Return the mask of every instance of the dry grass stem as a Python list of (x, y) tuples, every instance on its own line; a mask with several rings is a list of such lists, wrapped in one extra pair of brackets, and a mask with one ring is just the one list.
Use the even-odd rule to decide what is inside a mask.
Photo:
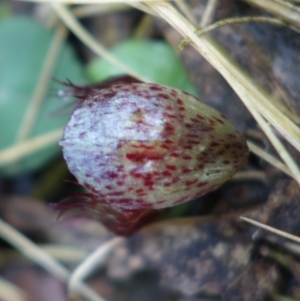
[(73, 15), (69, 9), (65, 5), (58, 3), (50, 3), (58, 15), (65, 24), (69, 29), (71, 31), (85, 44), (93, 51), (98, 55), (109, 61), (113, 64), (117, 66), (121, 69), (126, 73), (143, 81), (148, 81), (147, 79), (140, 75), (135, 72), (112, 55), (111, 55), (109, 51), (104, 48), (94, 37), (90, 35), (88, 31), (85, 30)]
[(276, 168), (280, 170), (286, 174), (292, 177), (294, 177), (293, 176), (287, 166), (277, 159), (262, 149), (255, 145), (255, 144), (248, 140), (247, 143), (250, 150), (252, 152), (258, 156), (262, 159), (269, 163)]
[(1, 301), (26, 301), (30, 300), (26, 293), (19, 288), (15, 285), (5, 279), (0, 276), (0, 289), (1, 295), (0, 297)]
[(118, 3), (112, 4), (109, 3), (105, 5), (94, 4), (82, 5), (78, 7), (72, 8), (72, 12), (75, 16), (79, 18), (90, 17), (96, 15), (102, 14), (113, 13), (119, 11), (124, 11), (129, 9), (129, 6), (121, 3)]
[(283, 245), (284, 249), (290, 252), (299, 256), (300, 256), (300, 244), (292, 242), (284, 242)]
[(267, 125), (262, 116), (270, 122), (290, 143), (300, 151), (300, 129), (276, 107), (272, 103), (263, 91), (234, 63), (230, 60), (227, 54), (215, 43), (210, 38), (204, 37), (197, 37), (194, 27), (168, 3), (151, 3), (147, 4), (153, 9), (162, 17), (182, 34), (193, 42), (194, 47), (219, 71), (236, 92), (239, 96), (250, 112), (265, 132), (267, 136), (292, 173), (294, 178), (300, 183), (300, 173), (298, 167), (295, 162), (279, 140)]
[(60, 280), (64, 282), (68, 280), (69, 275), (69, 271), (45, 252), (33, 243), (23, 235), (12, 227), (0, 219), (0, 237), (2, 238), (18, 250), (25, 256), (42, 267)]
[[(196, 33), (199, 37), (209, 32), (222, 27), (229, 25), (248, 23), (266, 23), (278, 25), (283, 26), (288, 26), (287, 24), (278, 19), (269, 17), (251, 16), (252, 17), (247, 16), (249, 17), (239, 17), (235, 18), (223, 19), (212, 24), (200, 30), (197, 30)], [(184, 46), (188, 45), (192, 42), (188, 39), (183, 39), (179, 46), (182, 50)]]
[(285, 22), (292, 25), (293, 27), (300, 28), (300, 9), (299, 7), (287, 2), (288, 1), (268, 0), (242, 0), (245, 2), (251, 5), (258, 7), (263, 10), (277, 17)]
[(154, 16), (157, 16), (157, 14), (150, 8), (143, 3), (133, 2), (135, 3), (130, 3), (130, 6), (142, 11), (147, 14)]
[[(64, 263), (70, 264), (70, 263), (74, 264), (78, 264), (78, 262), (82, 261), (88, 254), (88, 252), (84, 250), (78, 249), (74, 249), (74, 247), (70, 247), (63, 245), (59, 245), (53, 244), (45, 245), (37, 244), (37, 247), (41, 249), (48, 254), (54, 258), (54, 259)], [(0, 267), (10, 262), (24, 262), (28, 260), (18, 252), (13, 250), (0, 250)]]
[(217, 7), (219, 3), (219, 0), (208, 0), (200, 22), (200, 28), (204, 27), (211, 23), (213, 19), (213, 16)]
[(72, 299), (76, 299), (77, 295), (81, 293), (79, 289), (81, 284), (87, 276), (91, 274), (95, 269), (101, 265), (113, 249), (117, 247), (121, 242), (124, 242), (125, 238), (121, 237), (115, 237), (100, 246), (80, 264), (73, 272), (69, 280), (68, 286), (69, 294)]
[(289, 106), (290, 100), (290, 96), (289, 96), (287, 91), (284, 91), (284, 90), (278, 83), (274, 82), (274, 87), (276, 91), (280, 96), (282, 100), (280, 100), (277, 98), (273, 98), (272, 100), (275, 106), (285, 115), (298, 125), (300, 124), (300, 117), (297, 112), (293, 107)]
[(174, 0), (177, 6), (188, 20), (194, 25), (196, 26), (197, 25), (197, 21), (190, 9), (185, 0)]
[(63, 129), (58, 129), (48, 133), (26, 140), (4, 149), (0, 151), (0, 166), (9, 164), (15, 162), (29, 154), (33, 153), (46, 147), (57, 142), (62, 137), (63, 133)]
[(240, 218), (245, 221), (249, 223), (259, 227), (270, 232), (278, 235), (296, 242), (299, 243), (300, 243), (300, 237), (293, 235), (275, 228), (262, 223), (256, 221), (246, 217), (242, 216)]
[(39, 246), (42, 250), (50, 255), (57, 260), (61, 262), (68, 263), (77, 263), (83, 260), (88, 254), (88, 252), (80, 249), (75, 249), (74, 247), (70, 247), (63, 245), (58, 245), (51, 244), (47, 245), (39, 245)]
[(223, 49), (209, 38), (205, 37), (198, 37), (194, 34), (195, 28), (176, 11), (173, 7), (166, 3), (160, 4), (156, 4), (152, 3), (151, 7), (156, 9), (169, 23), (185, 36), (191, 39), (196, 49), (218, 70), (237, 93), (250, 112), (257, 111), (265, 117), (299, 152), (300, 150), (300, 130), (290, 119), (283, 115), (281, 111), (276, 108), (267, 96), (266, 92), (261, 90), (258, 85), (237, 66), (228, 56)]
[(29, 136), (36, 119), (45, 96), (47, 92), (48, 86), (53, 74), (54, 69), (60, 52), (61, 47), (65, 39), (67, 32), (66, 28), (63, 26), (58, 26), (56, 31), (52, 42), (50, 46), (43, 65), (41, 73), (39, 77), (31, 100), (29, 103), (26, 113), (25, 113), (23, 121), (20, 126), (16, 141), (17, 143), (23, 140)]
[(268, 177), (266, 173), (262, 171), (251, 170), (249, 171), (242, 171), (237, 173), (233, 176), (232, 180), (236, 181), (253, 180), (260, 181), (266, 184), (268, 183)]
[[(51, 256), (45, 252), (40, 248), (19, 232), (2, 220), (0, 218), (0, 237), (6, 241), (25, 256), (43, 268), (51, 274), (63, 282), (67, 282), (70, 276), (70, 272), (62, 265)], [(105, 301), (95, 292), (87, 286), (83, 284), (79, 284), (77, 288), (81, 295), (91, 301)]]
[(271, 128), (269, 123), (265, 121), (265, 119), (258, 113), (254, 110), (255, 111), (251, 112), (253, 116), (256, 120), (261, 128), (264, 132), (267, 137), (270, 141), (277, 152), (288, 168), (292, 176), (297, 182), (300, 186), (300, 172), (299, 168), (297, 164), (278, 137), (276, 136)]

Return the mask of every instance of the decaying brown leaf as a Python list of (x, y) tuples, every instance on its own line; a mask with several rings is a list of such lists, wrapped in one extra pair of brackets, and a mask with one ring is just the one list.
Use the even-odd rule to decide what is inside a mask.
[[(225, 300), (247, 300), (249, 292), (248, 283), (255, 287), (256, 300), (261, 300), (273, 290), (278, 277), (275, 266), (261, 261), (253, 263), (251, 256), (252, 245), (250, 228), (244, 226), (240, 223), (232, 220), (202, 221), (195, 219), (184, 219), (166, 222), (150, 226), (128, 239), (127, 243), (118, 248), (108, 262), (108, 274), (113, 279), (125, 279), (143, 270), (155, 270), (159, 275), (161, 285), (185, 296), (199, 296), (207, 294), (221, 297)], [(261, 270), (268, 273), (259, 274)], [(263, 277), (268, 277), (267, 283)], [(239, 297), (232, 299), (234, 295)]]

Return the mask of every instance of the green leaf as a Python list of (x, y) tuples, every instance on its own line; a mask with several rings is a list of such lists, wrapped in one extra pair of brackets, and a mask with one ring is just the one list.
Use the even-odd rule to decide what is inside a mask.
[[(22, 122), (40, 74), (49, 47), (54, 35), (54, 33), (43, 27), (29, 18), (21, 17), (14, 17), (0, 20), (0, 123), (0, 150), (13, 145)], [(65, 105), (61, 99), (56, 96), (56, 92), (59, 87), (59, 85), (53, 81), (45, 99), (44, 99), (33, 128), (29, 137), (34, 137), (50, 131), (64, 126), (69, 118), (72, 107), (66, 112)], [(61, 151), (56, 143), (44, 149), (28, 156), (21, 160), (16, 164), (0, 166), (0, 172), (9, 175), (33, 170), (42, 167)], [(87, 82), (83, 68), (70, 47), (64, 45), (61, 50), (54, 74), (54, 78), (62, 80), (68, 78), (77, 83)]]
[[(189, 78), (187, 73), (177, 56), (174, 50), (170, 45), (163, 41), (153, 40), (129, 39), (119, 44), (111, 49), (111, 53), (136, 72), (147, 78), (151, 81), (163, 85), (172, 86), (196, 95), (197, 93)], [(101, 58), (97, 58), (90, 63), (87, 68), (87, 72), (92, 82), (99, 82), (109, 77), (119, 75), (124, 73), (120, 68)]]
[(4, 0), (2, 0), (0, 3), (0, 19), (10, 17), (12, 14), (13, 13), (11, 8), (8, 3), (8, 1)]

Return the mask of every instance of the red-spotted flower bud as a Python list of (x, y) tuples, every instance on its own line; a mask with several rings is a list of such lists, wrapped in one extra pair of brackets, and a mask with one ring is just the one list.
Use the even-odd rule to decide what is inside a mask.
[(84, 186), (88, 192), (89, 201), (83, 205), (77, 202), (77, 205), (87, 208), (99, 217), (96, 217), (116, 232), (123, 234), (132, 232), (141, 216), (148, 210), (170, 207), (199, 197), (217, 188), (235, 174), (247, 161), (248, 149), (245, 139), (224, 116), (195, 96), (174, 88), (153, 84), (119, 80), (106, 85), (90, 87), (71, 86), (80, 100), (65, 129), (63, 139), (60, 143), (67, 164), (71, 172), (77, 179), (78, 183)]

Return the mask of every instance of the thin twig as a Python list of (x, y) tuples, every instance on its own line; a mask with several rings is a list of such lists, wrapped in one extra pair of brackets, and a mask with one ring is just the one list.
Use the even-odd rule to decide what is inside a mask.
[(292, 177), (293, 177), (292, 173), (290, 171), (287, 166), (277, 159), (262, 149), (255, 145), (255, 144), (248, 140), (247, 143), (250, 150), (252, 152), (258, 156), (262, 159), (269, 163), (278, 169), (282, 171), (286, 174)]
[(174, 0), (179, 9), (180, 9), (185, 16), (192, 24), (196, 26), (197, 25), (197, 21), (195, 17), (192, 13), (187, 4), (185, 0)]
[(200, 29), (201, 28), (205, 26), (206, 26), (212, 22), (213, 18), (213, 16), (217, 7), (219, 3), (219, 0), (208, 0), (208, 2), (207, 3), (201, 19), (200, 25)]
[(30, 139), (23, 141), (12, 146), (4, 149), (0, 151), (0, 166), (9, 164), (15, 162), (24, 157), (34, 152), (44, 148), (57, 142), (61, 138), (63, 133), (63, 129), (58, 129), (53, 131), (52, 131)]
[(80, 295), (80, 286), (86, 277), (86, 276), (91, 274), (107, 257), (112, 250), (119, 244), (124, 241), (124, 237), (116, 237), (101, 245), (81, 263), (73, 272), (70, 278), (68, 283), (68, 287), (69, 293), (71, 298), (76, 298), (79, 293)]
[[(74, 247), (62, 245), (50, 244), (44, 245), (36, 244), (38, 248), (42, 249), (43, 251), (47, 253), (56, 260), (68, 264), (77, 264), (81, 261), (88, 256), (88, 252), (84, 250), (78, 249), (74, 249)], [(15, 252), (9, 249), (8, 250), (0, 250), (0, 267), (9, 262), (23, 262), (27, 260), (23, 255), (16, 251)]]
[(63, 282), (67, 282), (69, 277), (69, 271), (45, 252), (34, 244), (32, 242), (19, 232), (2, 220), (0, 218), (0, 236), (10, 244), (24, 255), (34, 262), (43, 267), (43, 268)]
[(292, 25), (293, 27), (300, 28), (300, 8), (297, 6), (287, 2), (288, 1), (268, 0), (243, 0), (243, 1), (248, 3), (249, 4), (260, 8), (267, 12), (268, 12), (272, 14), (285, 22)]
[(286, 26), (287, 24), (277, 18), (268, 17), (260, 16), (249, 16), (245, 17), (240, 17), (223, 19), (216, 22), (200, 30), (196, 31), (196, 35), (200, 36), (212, 30), (220, 28), (224, 26), (237, 24), (252, 23), (267, 23), (277, 25)]
[(149, 80), (140, 75), (124, 64), (115, 57), (107, 50), (87, 31), (84, 28), (77, 20), (73, 15), (69, 9), (65, 5), (58, 3), (51, 3), (51, 5), (61, 19), (72, 32), (85, 44), (93, 51), (98, 55), (102, 56), (105, 59), (109, 61), (113, 64), (117, 66), (121, 69), (126, 73), (140, 80), (145, 82), (149, 81)]
[(132, 2), (134, 3), (130, 3), (130, 6), (142, 11), (145, 13), (146, 13), (153, 16), (157, 16), (157, 14), (147, 6), (143, 3), (137, 2)]
[(278, 137), (276, 136), (271, 128), (269, 123), (267, 123), (265, 119), (256, 111), (251, 108), (252, 107), (247, 106), (252, 115), (256, 120), (272, 144), (273, 146), (288, 168), (292, 176), (297, 182), (300, 186), (300, 172), (299, 168), (297, 164)]
[[(41, 249), (22, 234), (16, 230), (4, 221), (0, 219), (0, 237), (2, 238), (24, 255), (63, 282), (67, 283), (70, 275), (69, 269), (67, 269), (48, 254)], [(94, 301), (103, 301), (103, 299), (95, 292), (87, 286), (83, 284), (78, 284), (78, 290), (80, 294), (89, 300)]]
[(57, 60), (60, 52), (61, 47), (64, 41), (67, 34), (67, 31), (64, 25), (59, 25), (56, 30), (53, 40), (50, 46), (43, 65), (41, 73), (39, 77), (31, 100), (25, 113), (23, 121), (20, 126), (19, 131), (17, 135), (16, 143), (22, 141), (29, 136), (38, 114), (43, 101), (46, 94), (49, 83), (53, 75), (53, 71), (56, 65)]
[(297, 255), (298, 257), (300, 254), (300, 244), (292, 242), (285, 242), (281, 245), (285, 248), (284, 249), (291, 253), (293, 253)]
[(54, 258), (62, 262), (69, 263), (76, 263), (76, 264), (82, 260), (88, 255), (87, 251), (79, 249), (74, 249), (74, 247), (62, 245), (48, 244), (46, 245), (39, 245), (39, 247), (49, 254)]
[(105, 5), (93, 4), (86, 5), (82, 5), (73, 9), (72, 8), (72, 12), (76, 17), (81, 18), (90, 17), (95, 15), (111, 13), (122, 11), (130, 9), (131, 8), (126, 5), (121, 3), (109, 4)]
[(238, 172), (233, 176), (231, 180), (235, 181), (252, 180), (260, 181), (266, 184), (268, 183), (268, 177), (266, 173), (262, 171), (250, 170), (245, 170), (247, 171), (242, 171)]
[(1, 301), (27, 301), (29, 300), (29, 296), (22, 290), (18, 287), (12, 283), (8, 281), (0, 276), (0, 289), (1, 295), (0, 297)]
[[(248, 16), (246, 17), (242, 17), (223, 19), (212, 24), (202, 29), (196, 31), (196, 33), (199, 37), (209, 32), (222, 27), (229, 25), (239, 24), (250, 23), (267, 23), (275, 25), (286, 26), (290, 27), (288, 24), (276, 18), (269, 17), (253, 16)], [(181, 49), (192, 42), (188, 39), (184, 39), (180, 44), (179, 46)], [(290, 28), (299, 32), (296, 28), (292, 27)]]
[(245, 221), (249, 223), (257, 226), (263, 229), (276, 234), (283, 237), (299, 243), (300, 243), (300, 237), (293, 235), (275, 228), (262, 223), (256, 221), (252, 219), (242, 216), (240, 218)]

